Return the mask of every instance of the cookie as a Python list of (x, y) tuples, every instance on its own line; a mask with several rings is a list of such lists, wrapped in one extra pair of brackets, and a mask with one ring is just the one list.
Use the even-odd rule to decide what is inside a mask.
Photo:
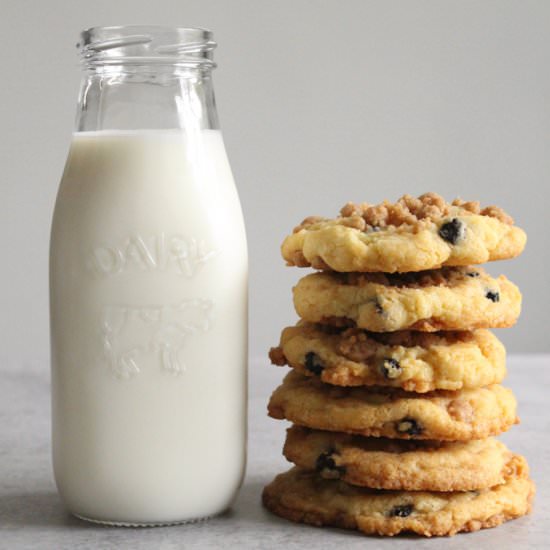
[(331, 526), (359, 530), (366, 534), (395, 535), (405, 531), (427, 536), (453, 535), (462, 531), (475, 531), (480, 529), (494, 527), (504, 522), (529, 513), (535, 490), (533, 482), (521, 473), (494, 487), (477, 491), (457, 492), (426, 492), (382, 491), (349, 485), (341, 481), (321, 479), (316, 473), (303, 470), (296, 467), (285, 473), (278, 475), (263, 491), (262, 499), (265, 506), (274, 513), (289, 520), (319, 526)]
[(268, 404), (268, 413), (273, 418), (284, 419), (309, 428), (369, 436), (410, 439), (461, 440), (479, 439), (505, 431), (518, 421), (516, 414), (516, 401), (511, 391), (497, 384), (475, 389), (467, 389), (455, 392), (441, 390), (423, 394), (409, 393), (390, 388), (341, 387), (322, 383), (317, 378), (305, 377), (292, 370), (273, 393)]
[(309, 376), (317, 376), (325, 383), (343, 386), (374, 385), (396, 387), (415, 392), (426, 392), (438, 389), (453, 390), (478, 387), (501, 382), (506, 373), (504, 345), (489, 331), (482, 329), (474, 331), (445, 331), (434, 333), (411, 331), (403, 331), (392, 333), (374, 333), (355, 328), (343, 329), (326, 327), (301, 321), (297, 326), (285, 328), (282, 333), (279, 347), (270, 349), (270, 357), (273, 363), (279, 365), (287, 364), (302, 374)]
[(324, 479), (340, 479), (350, 484), (378, 489), (418, 491), (465, 491), (483, 489), (501, 484), (523, 472), (529, 472), (525, 458), (509, 451), (504, 444), (494, 438), (461, 442), (448, 442), (401, 440), (367, 437), (324, 431), (313, 430), (295, 425), (288, 429), (283, 454), (291, 462), (304, 469), (315, 471)]
[(350, 326), (355, 326), (375, 332), (391, 332), (401, 330), (437, 331), (442, 330), (471, 330), (479, 328), (499, 328), (512, 326), (519, 316), (521, 308), (521, 294), (517, 287), (502, 275), (495, 279), (480, 268), (443, 268), (439, 270), (402, 274), (314, 273), (301, 278), (293, 290), (295, 310), (300, 317), (308, 322)]
[(428, 270), (445, 266), (462, 266), (515, 257), (521, 253), (526, 243), (526, 235), (523, 230), (513, 225), (513, 220), (498, 207), (492, 206), (481, 209), (478, 202), (464, 202), (458, 199), (449, 204), (440, 196), (434, 193), (428, 193), (416, 198), (406, 194), (395, 203), (384, 202), (378, 205), (349, 203), (341, 209), (340, 216), (334, 219), (315, 217), (306, 218), (282, 244), (282, 254), (288, 265), (346, 272), (404, 272)]

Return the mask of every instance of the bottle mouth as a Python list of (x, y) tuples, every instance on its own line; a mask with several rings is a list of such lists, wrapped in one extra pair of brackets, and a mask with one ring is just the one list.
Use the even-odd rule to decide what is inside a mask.
[(83, 31), (77, 44), (83, 64), (91, 68), (109, 65), (145, 65), (149, 64), (210, 69), (216, 66), (213, 60), (213, 51), (217, 45), (210, 30), (200, 28), (131, 25), (125, 26), (92, 27)]

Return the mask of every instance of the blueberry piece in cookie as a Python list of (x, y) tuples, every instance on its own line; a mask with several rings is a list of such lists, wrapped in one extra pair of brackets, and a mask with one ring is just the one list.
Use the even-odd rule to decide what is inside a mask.
[(390, 358), (384, 358), (381, 365), (381, 371), (383, 375), (387, 379), (393, 379), (398, 378), (402, 374), (403, 370), (399, 363), (396, 359)]
[(319, 472), (322, 477), (326, 479), (340, 479), (343, 474), (344, 476), (346, 469), (344, 466), (338, 466), (335, 461), (334, 456), (335, 451), (331, 450), (332, 451), (321, 453), (316, 461), (316, 471)]
[(375, 310), (377, 314), (382, 315), (384, 314), (384, 309), (378, 298), (377, 297), (374, 301), (375, 305)]
[(495, 303), (500, 301), (500, 295), (498, 291), (494, 291), (488, 290), (485, 295), (487, 299), (488, 299)]
[(324, 366), (318, 355), (313, 352), (308, 352), (305, 357), (305, 365), (306, 369), (316, 375), (320, 375), (324, 369)]
[(400, 433), (405, 434), (412, 436), (420, 435), (423, 430), (420, 424), (416, 420), (412, 418), (406, 417), (399, 421), (396, 425), (396, 431)]
[(413, 509), (414, 508), (412, 504), (405, 504), (403, 505), (399, 505), (395, 506), (390, 510), (389, 515), (391, 517), (398, 517), (403, 518), (407, 517), (412, 513)]
[(464, 239), (465, 233), (465, 227), (464, 223), (457, 218), (455, 218), (450, 221), (443, 224), (440, 228), (438, 232), (439, 236), (444, 240), (454, 245)]

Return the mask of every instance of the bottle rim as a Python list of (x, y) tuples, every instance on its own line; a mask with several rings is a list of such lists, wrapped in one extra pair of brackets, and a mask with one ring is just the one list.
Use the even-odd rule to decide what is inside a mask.
[(176, 27), (156, 25), (126, 25), (124, 26), (97, 26), (86, 29), (81, 32), (79, 41), (76, 45), (84, 65), (91, 68), (109, 65), (140, 65), (159, 64), (183, 67), (210, 69), (216, 66), (213, 60), (213, 52), (217, 45), (213, 38), (213, 33), (208, 29), (197, 27)]

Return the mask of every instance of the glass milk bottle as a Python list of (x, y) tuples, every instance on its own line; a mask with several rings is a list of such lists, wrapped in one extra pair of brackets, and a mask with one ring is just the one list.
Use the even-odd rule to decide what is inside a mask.
[(184, 522), (219, 514), (231, 504), (243, 479), (246, 447), (247, 321), (247, 248), (242, 213), (218, 123), (211, 78), (214, 43), (211, 32), (201, 29), (134, 26), (93, 28), (83, 32), (80, 45), (84, 75), (79, 98), (76, 127), (57, 198), (53, 220), (50, 258), (53, 457), (57, 488), (69, 511), (81, 518), (108, 524), (145, 525)]

